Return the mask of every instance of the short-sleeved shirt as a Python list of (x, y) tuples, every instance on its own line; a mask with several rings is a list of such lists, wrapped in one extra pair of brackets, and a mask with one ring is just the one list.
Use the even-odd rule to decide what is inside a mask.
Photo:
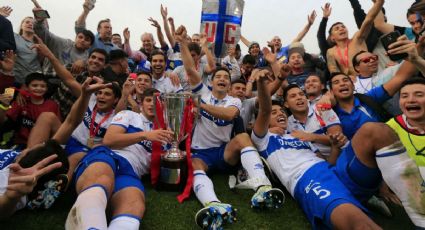
[[(380, 118), (376, 112), (371, 108), (365, 104), (360, 101), (357, 97), (354, 97), (354, 106), (351, 112), (347, 112), (340, 108), (338, 104), (334, 107), (335, 114), (336, 113), (340, 120), (344, 134), (350, 141), (356, 132), (364, 123), (369, 122), (379, 122)], [(377, 86), (379, 87), (372, 88), (369, 92), (364, 94), (370, 97), (376, 102), (380, 104), (384, 103), (387, 100), (391, 98), (385, 90), (383, 86)]]
[(271, 167), (280, 169), (274, 171), (282, 183), (294, 197), (294, 190), (298, 181), (309, 168), (318, 163), (324, 161), (324, 160), (316, 156), (317, 149), (310, 143), (301, 141), (298, 139), (293, 137), (289, 134), (279, 135), (268, 132), (264, 137), (258, 137), (253, 131), (251, 137), (261, 156), (265, 158), (271, 164), (277, 164)]
[[(92, 121), (93, 111), (96, 105), (96, 96), (93, 94), (90, 99), (88, 107), (84, 115), (83, 120), (77, 127), (72, 134), (71, 137), (76, 140), (83, 145), (87, 147), (87, 141), (90, 136), (90, 126)], [(94, 143), (96, 144), (100, 144), (103, 138), (110, 123), (111, 123), (114, 116), (114, 111), (111, 111), (109, 116), (101, 125), (96, 134), (95, 132)], [(94, 124), (92, 125), (95, 130), (98, 125), (109, 113), (104, 113), (97, 111)]]
[(41, 113), (46, 112), (53, 112), (59, 119), (61, 118), (58, 104), (52, 100), (46, 99), (43, 103), (38, 105), (31, 103), (31, 101), (27, 101), (26, 105), (20, 106), (17, 102), (13, 102), (11, 108), (6, 113), (7, 117), (18, 125), (18, 130), (15, 136), (15, 144), (26, 144), (31, 130), (35, 124), (36, 121)]
[[(201, 110), (194, 131), (192, 138), (192, 145), (191, 145), (193, 149), (205, 149), (222, 146), (221, 145), (230, 141), (230, 137), (233, 127), (233, 121), (228, 121), (217, 118), (210, 114), (205, 110)], [(240, 112), (242, 106), (240, 99), (233, 97), (228, 95), (222, 99), (217, 99), (208, 88), (208, 87), (201, 83), (192, 89), (193, 93), (197, 94), (201, 96), (201, 103), (212, 105), (225, 108), (233, 106), (237, 108)]]
[[(289, 133), (293, 132), (295, 130), (301, 130), (310, 133), (318, 134), (323, 135), (327, 133), (327, 129), (335, 125), (341, 125), (338, 117), (333, 110), (323, 111), (320, 116), (313, 107), (309, 106), (309, 109), (306, 122), (305, 124), (299, 121), (292, 115), (288, 119), (288, 127), (287, 129)], [(313, 143), (314, 146), (318, 148), (323, 155), (330, 155), (331, 149), (329, 145), (325, 145), (320, 143)]]
[[(134, 171), (139, 177), (146, 174), (150, 171), (150, 165), (152, 149), (152, 141), (144, 140), (140, 142), (120, 149), (113, 149), (114, 152), (123, 157), (130, 163)], [(112, 120), (110, 126), (119, 126), (125, 129), (125, 133), (135, 133), (143, 131), (151, 131), (153, 128), (153, 123), (146, 118), (143, 114), (127, 110), (124, 110), (115, 115)]]
[(153, 87), (162, 93), (177, 93), (183, 91), (183, 89), (181, 86), (181, 85), (177, 87), (173, 85), (170, 78), (163, 76), (161, 78), (157, 79), (153, 78)]

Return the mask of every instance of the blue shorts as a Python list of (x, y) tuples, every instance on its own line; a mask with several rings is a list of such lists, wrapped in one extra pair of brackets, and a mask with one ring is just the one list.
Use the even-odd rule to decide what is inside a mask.
[(203, 160), (208, 167), (208, 171), (217, 170), (215, 171), (226, 172), (231, 172), (234, 167), (226, 163), (224, 159), (224, 151), (225, 153), (226, 142), (219, 147), (215, 147), (207, 149), (192, 149), (192, 159), (197, 158)]
[(294, 197), (305, 213), (308, 219), (313, 226), (313, 229), (332, 229), (331, 216), (334, 209), (338, 206), (345, 203), (349, 203), (354, 205), (366, 212), (368, 212), (338, 178), (332, 170), (333, 167), (326, 162), (320, 162), (308, 169), (298, 181), (294, 191)]
[(113, 171), (115, 176), (114, 193), (124, 188), (131, 187), (136, 187), (144, 193), (145, 190), (140, 178), (137, 176), (129, 162), (124, 158), (105, 146), (97, 146), (88, 152), (83, 158), (80, 162), (76, 169), (75, 174), (75, 181), (78, 181), (78, 179), (89, 165), (97, 162), (101, 162), (105, 163), (109, 165)]
[(362, 163), (356, 156), (354, 151), (350, 141), (350, 143), (347, 147), (343, 149), (337, 161), (336, 165), (334, 169), (341, 182), (344, 183), (345, 187), (359, 200), (362, 202), (366, 201), (377, 192), (382, 181), (382, 176), (379, 168), (370, 168)]
[(83, 152), (87, 153), (90, 149), (74, 138), (72, 137), (71, 136), (66, 145), (65, 150), (67, 152), (68, 156), (70, 156), (74, 154), (79, 152)]

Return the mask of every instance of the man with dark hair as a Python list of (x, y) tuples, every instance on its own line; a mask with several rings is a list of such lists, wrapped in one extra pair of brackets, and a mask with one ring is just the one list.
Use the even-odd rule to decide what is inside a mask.
[(110, 51), (109, 56), (109, 66), (108, 66), (103, 70), (101, 74), (104, 80), (110, 82), (116, 82), (122, 87), (124, 83), (128, 77), (129, 70), (128, 61), (128, 57), (127, 53), (120, 49), (116, 49), (118, 50), (114, 50)]
[(193, 184), (194, 191), (198, 199), (204, 207), (197, 213), (195, 218), (198, 225), (203, 228), (221, 227), (225, 222), (232, 223), (235, 215), (233, 207), (229, 204), (220, 202), (215, 193), (211, 179), (207, 176), (206, 172), (216, 170), (225, 171), (229, 171), (240, 162), (247, 172), (251, 181), (252, 188), (256, 191), (251, 200), (252, 207), (257, 207), (276, 208), (281, 206), (284, 197), (282, 191), (278, 189), (272, 188), (271, 184), (264, 172), (264, 167), (257, 152), (249, 138), (248, 134), (242, 132), (231, 138), (230, 134), (234, 126), (231, 122), (240, 114), (241, 106), (241, 101), (237, 98), (232, 97), (227, 94), (230, 86), (230, 74), (228, 70), (223, 68), (218, 68), (213, 74), (211, 80), (211, 85), (212, 89), (210, 90), (202, 83), (200, 74), (196, 71), (195, 63), (191, 57), (186, 38), (186, 30), (184, 26), (180, 26), (175, 33), (176, 39), (180, 43), (183, 63), (191, 85), (193, 93), (201, 95), (200, 116), (196, 123), (191, 146), (193, 150), (192, 161), (194, 179)]
[[(102, 19), (104, 20), (100, 20), (98, 24), (97, 29), (98, 34), (96, 34), (93, 44), (92, 43), (91, 49), (98, 48), (106, 50), (108, 53), (112, 50), (119, 49), (119, 47), (118, 47), (111, 42), (112, 36), (112, 28), (111, 24), (110, 19)], [(91, 5), (90, 0), (85, 0), (84, 4), (83, 5), (83, 11), (81, 15), (80, 15), (75, 23), (75, 30), (77, 34), (81, 31), (86, 29), (86, 19), (91, 10), (94, 8), (94, 5)]]
[[(383, 123), (367, 123), (361, 127), (351, 141), (341, 151), (335, 167), (315, 155), (319, 152), (310, 143), (295, 138), (289, 134), (279, 135), (271, 133), (269, 129), (278, 125), (282, 117), (275, 115), (281, 113), (278, 108), (272, 107), (269, 93), (266, 88), (265, 83), (266, 75), (257, 77), (259, 105), (259, 111), (251, 137), (263, 156), (269, 164), (272, 170), (302, 208), (313, 228), (360, 229), (381, 229), (367, 215), (367, 210), (359, 203), (366, 200), (375, 192), (382, 181), (381, 171), (386, 182), (397, 186), (399, 190), (408, 191), (410, 183), (414, 183), (416, 193), (419, 184), (412, 180), (402, 182), (399, 177), (393, 177), (393, 167), (401, 165), (396, 161), (406, 155), (405, 149), (393, 131)], [(339, 150), (344, 144), (345, 140), (338, 135), (332, 137), (332, 147)], [(423, 193), (419, 195), (422, 201), (415, 201), (423, 207)], [(418, 175), (417, 168), (416, 171), (410, 171), (414, 176)], [(423, 219), (419, 222), (418, 226), (423, 227)], [(408, 170), (412, 168), (402, 167)]]
[(174, 85), (171, 80), (169, 76), (168, 78), (165, 73), (166, 67), (166, 62), (167, 60), (165, 54), (160, 50), (154, 50), (152, 53), (152, 57), (151, 68), (153, 83), (152, 82), (153, 87), (163, 93), (176, 93), (182, 91), (183, 91), (183, 89), (180, 84), (177, 86)]
[[(344, 135), (351, 139), (359, 128), (366, 122), (376, 122), (385, 120), (381, 111), (377, 111), (371, 103), (366, 102), (366, 100), (360, 100), (358, 95), (354, 95), (354, 84), (349, 76), (340, 73), (336, 73), (331, 76), (330, 83), (330, 87), (337, 103), (334, 110), (340, 119)], [(397, 49), (397, 53), (402, 52), (408, 53), (408, 61), (404, 61), (392, 79), (382, 85), (375, 87), (368, 91), (365, 95), (377, 104), (381, 104), (389, 99), (400, 89), (401, 83), (414, 75), (418, 66), (421, 69), (422, 64), (416, 50), (416, 46), (413, 42), (406, 39), (406, 37), (401, 37), (398, 42), (393, 43), (389, 52), (394, 54), (394, 50)]]
[[(91, 84), (93, 78), (89, 78), (82, 84), (82, 93), (73, 106), (69, 115), (61, 125), (50, 140), (42, 144), (38, 144), (28, 149), (21, 152), (10, 150), (0, 150), (0, 218), (4, 219), (10, 216), (17, 210), (27, 206), (31, 208), (49, 208), (63, 190), (67, 187), (68, 179), (64, 175), (68, 170), (68, 163), (65, 152), (59, 144), (65, 144), (72, 132), (82, 120), (84, 111), (89, 101), (90, 95), (94, 92), (107, 86), (99, 83)], [(45, 128), (36, 125), (35, 129)], [(52, 116), (48, 112), (41, 115), (45, 115)], [(29, 194), (29, 201), (25, 196)]]
[[(36, 23), (34, 25), (34, 32), (36, 33), (63, 65), (70, 67), (75, 73), (81, 73), (84, 69), (84, 64), (87, 60), (89, 55), (89, 49), (93, 44), (95, 40), (94, 34), (90, 31), (85, 29), (78, 31), (74, 40), (68, 39), (63, 38), (51, 33), (47, 25), (47, 19), (43, 18), (39, 18), (35, 18)], [(50, 62), (45, 62), (43, 68), (44, 73), (50, 75), (56, 75), (52, 65)], [(32, 12), (42, 11), (42, 8), (34, 8)]]
[(322, 77), (321, 77), (316, 73), (310, 73), (308, 77), (306, 79), (304, 85), (305, 93), (311, 106), (315, 107), (315, 104), (319, 101), (323, 94), (325, 89), (325, 83)]
[[(76, 190), (79, 196), (68, 214), (65, 229), (138, 229), (145, 210), (145, 196), (141, 176), (149, 172), (153, 140), (168, 144), (172, 138), (173, 132), (168, 130), (153, 130), (154, 110), (154, 94), (159, 91), (153, 89), (144, 90), (142, 97), (141, 113), (137, 113), (127, 110), (122, 111), (114, 116), (111, 124), (106, 132), (103, 142), (104, 146), (98, 146), (94, 148), (85, 155), (75, 173), (76, 183)], [(112, 210), (112, 220), (108, 227), (105, 211), (109, 202)]]

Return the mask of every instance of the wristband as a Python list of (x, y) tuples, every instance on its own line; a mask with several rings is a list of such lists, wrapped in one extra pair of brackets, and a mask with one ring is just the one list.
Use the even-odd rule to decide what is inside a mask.
[(5, 111), (9, 110), (11, 107), (10, 105), (8, 106), (7, 107), (0, 103), (0, 109), (1, 109)]

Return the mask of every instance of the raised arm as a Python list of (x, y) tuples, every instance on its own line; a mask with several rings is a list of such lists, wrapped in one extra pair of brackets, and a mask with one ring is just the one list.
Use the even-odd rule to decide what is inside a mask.
[(382, 33), (385, 34), (389, 33), (395, 30), (395, 26), (391, 24), (386, 22), (385, 20), (385, 16), (381, 10), (376, 17), (374, 21), (374, 27)]
[(384, 0), (376, 0), (373, 5), (371, 9), (368, 12), (358, 32), (354, 35), (353, 40), (354, 43), (355, 41), (355, 44), (362, 44), (366, 39), (369, 33), (374, 25), (374, 21), (377, 16), (382, 9), (384, 2)]
[(66, 86), (70, 88), (71, 93), (76, 97), (79, 97), (81, 93), (81, 85), (75, 80), (73, 76), (66, 68), (55, 56), (50, 50), (41, 40), (37, 35), (33, 38), (36, 40), (37, 44), (34, 44), (32, 48), (37, 50), (38, 54), (43, 56), (47, 58), (51, 63), (58, 77), (63, 81)]
[(266, 135), (268, 130), (270, 119), (270, 115), (272, 111), (272, 106), (270, 93), (267, 88), (266, 83), (267, 76), (265, 71), (259, 71), (257, 75), (253, 76), (254, 78), (257, 82), (257, 86), (258, 94), (257, 98), (259, 106), (259, 111), (256, 119), (254, 124), (253, 131), (255, 135), (261, 137)]
[(183, 62), (184, 67), (189, 80), (190, 85), (193, 87), (197, 86), (201, 81), (201, 77), (199, 73), (197, 72), (194, 61), (190, 53), (186, 39), (187, 33), (185, 26), (181, 26), (176, 30), (175, 35), (176, 41), (179, 42), (180, 46), (181, 57)]
[(202, 51), (206, 56), (207, 60), (207, 65), (205, 69), (205, 72), (208, 74), (212, 73), (216, 69), (215, 60), (215, 59), (212, 53), (209, 49), (208, 44), (209, 44), (207, 40), (206, 35), (207, 34), (203, 33), (202, 32), (200, 40)]
[(164, 39), (164, 36), (162, 32), (160, 24), (159, 25), (158, 21), (157, 21), (152, 18), (147, 19), (151, 22), (151, 25), (155, 27), (157, 31), (157, 35), (159, 43), (160, 43), (162, 49), (163, 48), (167, 46), (167, 45)]
[(308, 21), (306, 25), (298, 35), (296, 36), (292, 42), (300, 42), (305, 36), (311, 27), (314, 22), (317, 15), (315, 10), (313, 10), (311, 14), (307, 16)]
[(324, 7), (322, 7), (323, 15), (323, 16), (318, 29), (317, 36), (318, 44), (322, 55), (326, 58), (327, 51), (330, 47), (331, 48), (327, 40), (326, 35), (326, 30), (328, 19), (331, 14), (332, 9), (330, 5), (330, 3), (326, 3)]
[(240, 39), (242, 42), (243, 43), (244, 43), (248, 48), (251, 42), (242, 35), (241, 34)]
[(12, 8), (8, 7), (1, 7), (0, 10), (0, 29), (1, 27), (0, 34), (0, 47), (4, 50), (11, 50), (15, 51), (16, 49), (16, 45), (14, 37), (13, 28), (11, 22), (5, 17), (9, 16), (12, 11)]
[(127, 54), (130, 58), (132, 58), (135, 62), (139, 62), (142, 60), (146, 60), (147, 58), (145, 54), (138, 50), (134, 51), (131, 49), (130, 42), (130, 31), (128, 28), (128, 27), (123, 30), (124, 44), (123, 49)]
[(160, 9), (163, 20), (164, 30), (168, 40), (171, 46), (171, 48), (174, 48), (176, 44), (176, 42), (174, 38), (173, 34), (170, 29), (170, 27), (168, 23), (168, 12), (167, 7), (163, 7), (162, 3), (161, 5), (161, 9)]
[[(91, 94), (97, 91), (106, 87), (110, 86), (110, 84), (103, 84), (101, 79), (97, 77), (88, 77), (84, 83), (82, 84), (82, 88), (81, 93), (79, 97), (76, 101), (71, 108), (70, 112), (66, 118), (52, 138), (59, 142), (61, 144), (66, 144), (69, 138), (76, 127), (82, 122), (84, 114), (88, 106)], [(95, 84), (90, 84), (93, 82)]]
[(82, 30), (85, 29), (86, 29), (86, 21), (87, 17), (90, 12), (94, 7), (94, 5), (91, 5), (89, 1), (90, 0), (85, 0), (84, 4), (83, 5), (83, 10), (81, 14), (77, 19), (75, 23), (75, 32), (77, 33)]

